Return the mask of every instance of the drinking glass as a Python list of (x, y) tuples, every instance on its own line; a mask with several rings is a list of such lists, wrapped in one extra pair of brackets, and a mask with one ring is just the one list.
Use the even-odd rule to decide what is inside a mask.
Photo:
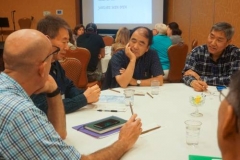
[(190, 114), (194, 117), (200, 117), (204, 115), (201, 113), (199, 113), (198, 107), (203, 105), (205, 101), (205, 95), (201, 94), (202, 95), (191, 96), (190, 95), (189, 100), (192, 106), (194, 106), (196, 108), (194, 112)]

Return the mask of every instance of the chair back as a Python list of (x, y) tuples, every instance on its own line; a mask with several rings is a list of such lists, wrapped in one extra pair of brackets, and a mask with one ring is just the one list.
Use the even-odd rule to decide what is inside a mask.
[(87, 84), (88, 84), (87, 71), (87, 67), (91, 57), (91, 55), (88, 49), (84, 48), (77, 47), (76, 49), (72, 50), (70, 49), (66, 51), (66, 57), (70, 57), (78, 59), (81, 63), (82, 64), (81, 67), (81, 72), (80, 79), (77, 85), (75, 85), (79, 88), (86, 88)]
[(25, 18), (27, 17), (23, 18), (20, 18), (18, 21), (18, 23), (20, 27), (20, 29), (24, 29), (31, 28), (31, 26), (32, 20), (29, 18)]
[(195, 38), (192, 42), (192, 49), (194, 49), (198, 44), (198, 42)]
[(105, 46), (111, 46), (114, 42), (114, 38), (110, 36), (104, 36), (103, 39)]
[(61, 65), (65, 71), (66, 77), (67, 77), (71, 80), (72, 80), (75, 86), (77, 86), (80, 78), (81, 72), (81, 67), (82, 67), (81, 63), (78, 59), (74, 58), (72, 58), (66, 57), (66, 58), (60, 61), (59, 61)]
[(170, 67), (168, 75), (168, 80), (169, 82), (173, 82), (177, 83), (181, 82), (182, 78), (182, 71), (185, 65), (185, 63), (188, 51), (188, 47), (187, 44), (181, 43), (173, 45), (168, 48), (168, 54), (170, 65)]

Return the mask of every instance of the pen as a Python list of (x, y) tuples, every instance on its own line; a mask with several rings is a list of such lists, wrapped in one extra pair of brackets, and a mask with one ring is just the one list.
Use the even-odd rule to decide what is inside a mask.
[(147, 92), (148, 95), (152, 98), (153, 98), (153, 96)]
[(115, 110), (104, 110), (100, 109), (96, 111), (103, 112), (123, 112), (125, 111)]
[(146, 96), (144, 94), (136, 93), (133, 95), (140, 96)]
[(119, 93), (121, 92), (113, 89), (108, 89), (115, 92)]
[(157, 129), (161, 127), (162, 126), (159, 126), (152, 128), (142, 132), (141, 135), (149, 132)]
[(134, 114), (133, 111), (132, 106), (130, 101), (129, 105), (130, 103), (130, 107), (132, 115)]

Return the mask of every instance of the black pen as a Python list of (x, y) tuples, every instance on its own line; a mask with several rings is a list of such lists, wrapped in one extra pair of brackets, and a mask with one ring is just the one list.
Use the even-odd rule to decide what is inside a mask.
[(113, 110), (104, 110), (100, 109), (96, 111), (103, 112), (123, 112), (125, 111)]

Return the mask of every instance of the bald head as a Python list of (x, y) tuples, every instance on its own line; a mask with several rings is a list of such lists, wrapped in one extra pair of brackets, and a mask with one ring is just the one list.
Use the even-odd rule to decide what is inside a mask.
[(46, 56), (51, 52), (52, 48), (51, 44), (48, 38), (40, 32), (36, 30), (30, 29), (24, 29), (13, 32), (11, 35), (10, 34), (7, 38), (4, 45), (4, 50), (3, 57), (5, 66), (5, 70), (14, 71), (19, 71), (30, 72), (32, 68), (33, 69), (40, 63), (41, 63)]

